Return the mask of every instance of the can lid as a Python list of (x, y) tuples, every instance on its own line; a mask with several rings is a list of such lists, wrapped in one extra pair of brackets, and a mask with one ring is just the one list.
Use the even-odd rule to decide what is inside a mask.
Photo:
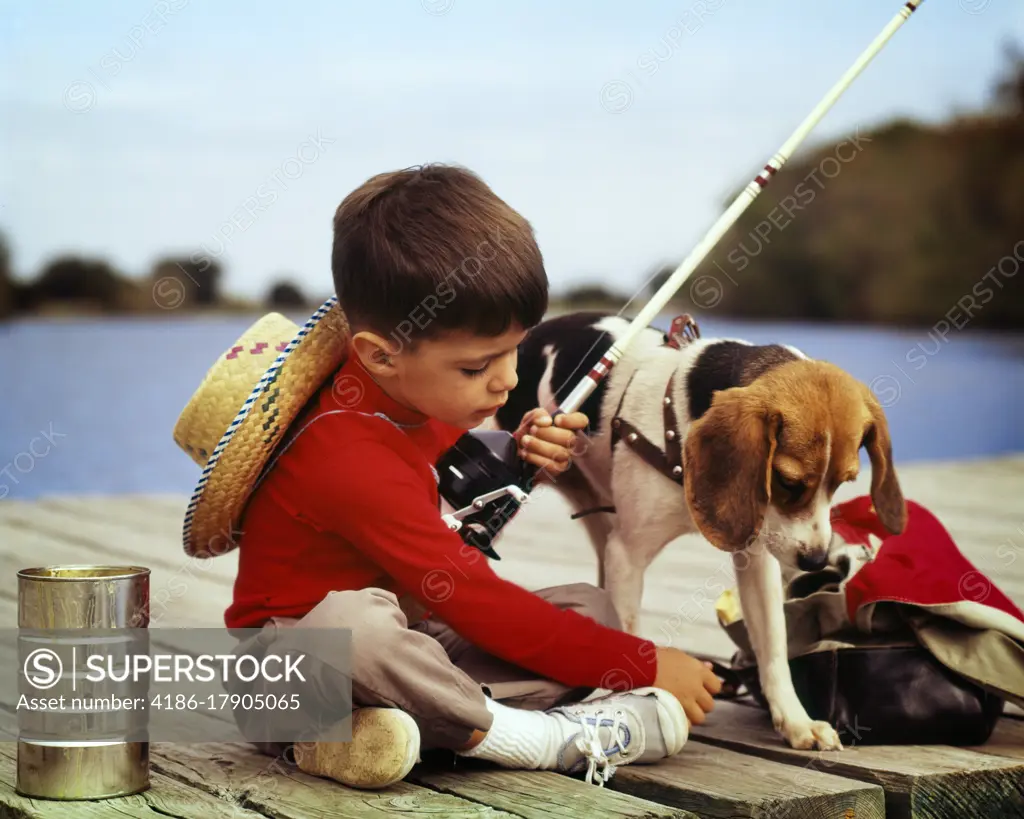
[(27, 568), (18, 571), (18, 578), (36, 581), (51, 581), (60, 582), (102, 580), (107, 581), (123, 579), (130, 579), (150, 575), (150, 569), (146, 567), (109, 565), (72, 564)]

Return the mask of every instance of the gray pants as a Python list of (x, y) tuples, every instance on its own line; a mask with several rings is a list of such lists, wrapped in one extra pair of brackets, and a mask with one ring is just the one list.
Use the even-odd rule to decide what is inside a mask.
[[(493, 719), (485, 704), (486, 695), (511, 707), (538, 711), (580, 700), (593, 692), (591, 688), (570, 688), (527, 671), (477, 648), (444, 623), (429, 618), (411, 626), (398, 599), (392, 592), (373, 588), (356, 591), (332, 592), (302, 619), (273, 618), (260, 633), (239, 646), (238, 652), (253, 653), (258, 644), (270, 646), (275, 630), (288, 627), (349, 629), (351, 633), (351, 694), (353, 707), (379, 706), (400, 708), (414, 718), (420, 729), (423, 749), (444, 748), (455, 750), (464, 747), (475, 730), (488, 731)], [(622, 626), (607, 593), (589, 584), (582, 583), (544, 589), (534, 593), (561, 608), (574, 610), (614, 629)], [(279, 743), (256, 743), (264, 752), (277, 755), (287, 747)], [(232, 693), (260, 693), (258, 681)], [(330, 658), (320, 657), (325, 666), (330, 666)]]

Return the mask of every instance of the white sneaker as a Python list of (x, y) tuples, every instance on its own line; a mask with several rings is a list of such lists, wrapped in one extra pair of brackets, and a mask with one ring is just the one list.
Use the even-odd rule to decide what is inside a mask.
[(634, 763), (651, 763), (678, 754), (688, 738), (689, 722), (679, 701), (666, 690), (650, 687), (623, 693), (611, 694), (584, 702), (551, 709), (547, 713), (560, 718), (564, 726), (564, 741), (558, 751), (557, 770), (574, 774), (586, 771), (586, 782), (603, 786), (611, 777), (618, 766)]
[(417, 724), (407, 713), (395, 708), (364, 707), (352, 711), (351, 742), (314, 741), (294, 743), (295, 761), (300, 769), (312, 775), (329, 778), (353, 788), (374, 790), (389, 787), (405, 778), (420, 758), (420, 732)]

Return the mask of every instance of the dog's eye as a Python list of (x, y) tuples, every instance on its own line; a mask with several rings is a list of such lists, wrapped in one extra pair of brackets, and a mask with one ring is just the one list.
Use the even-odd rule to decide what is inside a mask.
[(794, 481), (788, 478), (777, 470), (773, 470), (775, 478), (781, 488), (794, 495), (800, 495), (804, 490), (805, 486), (802, 481)]

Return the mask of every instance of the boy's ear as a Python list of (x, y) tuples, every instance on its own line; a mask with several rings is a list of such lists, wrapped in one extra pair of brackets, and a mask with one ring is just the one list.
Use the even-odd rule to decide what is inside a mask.
[(393, 371), (395, 354), (391, 350), (386, 340), (372, 331), (362, 331), (355, 334), (350, 341), (350, 349), (359, 357), (360, 361), (369, 372), (379, 375), (386, 375)]

